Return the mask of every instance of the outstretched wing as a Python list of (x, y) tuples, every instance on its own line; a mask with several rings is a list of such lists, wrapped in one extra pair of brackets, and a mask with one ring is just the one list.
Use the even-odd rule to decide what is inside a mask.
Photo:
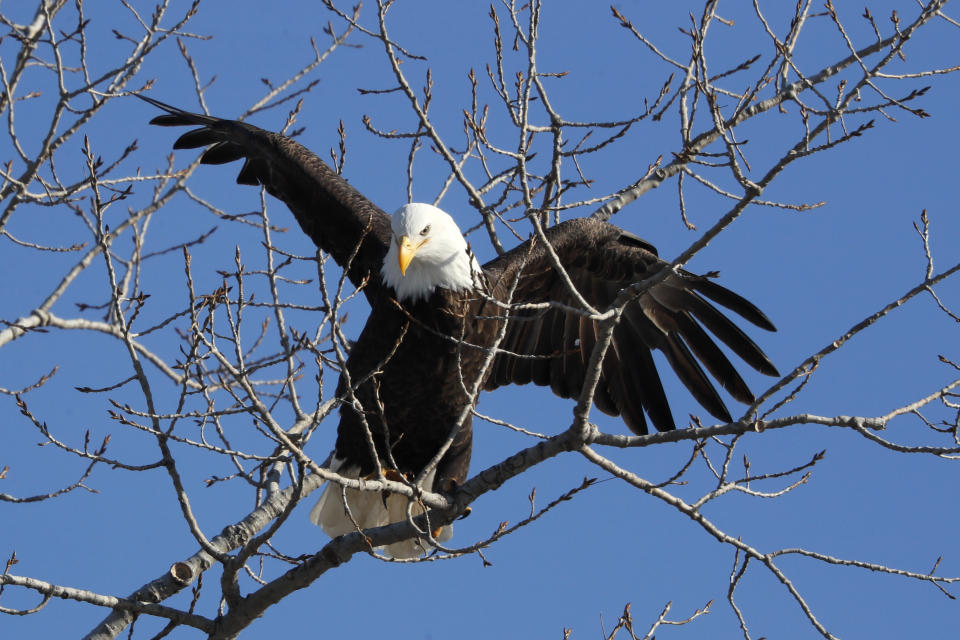
[(390, 242), (390, 219), (384, 212), (369, 201), (318, 157), (300, 144), (280, 134), (266, 131), (250, 124), (191, 113), (144, 96), (137, 96), (167, 113), (152, 119), (151, 124), (166, 126), (197, 125), (201, 127), (182, 134), (173, 145), (175, 149), (208, 147), (201, 157), (201, 163), (221, 164), (243, 159), (244, 163), (237, 178), (237, 184), (263, 185), (270, 194), (286, 203), (303, 230), (319, 248), (331, 255), (340, 267), (348, 268), (348, 276), (355, 286), (366, 285), (367, 300), (372, 300), (380, 285), (379, 271)]
[[(626, 306), (602, 365), (601, 378), (595, 392), (595, 407), (611, 415), (621, 415), (632, 432), (645, 435), (648, 431), (645, 413), (660, 432), (676, 428), (651, 351), (659, 348), (681, 381), (704, 408), (718, 420), (732, 421), (728, 410), (704, 369), (733, 397), (743, 403), (753, 402), (754, 396), (728, 358), (708, 334), (707, 330), (756, 370), (768, 375), (779, 375), (770, 360), (746, 334), (710, 302), (719, 304), (765, 330), (776, 331), (772, 323), (753, 304), (709, 279), (684, 272), (672, 275), (647, 290)], [(564, 398), (579, 397), (588, 363), (600, 331), (596, 322), (574, 312), (552, 307), (546, 310), (513, 310), (506, 331), (484, 387), (489, 390), (510, 383), (550, 386), (554, 393)], [(601, 311), (609, 307), (623, 288), (653, 275), (664, 265), (652, 245), (608, 223), (586, 218), (568, 221), (546, 230), (546, 236), (573, 284), (587, 302)], [(541, 241), (525, 244), (485, 265), (493, 294), (502, 301), (508, 298), (510, 286), (517, 283), (512, 301), (519, 304), (555, 301), (577, 308), (576, 301), (554, 267)]]

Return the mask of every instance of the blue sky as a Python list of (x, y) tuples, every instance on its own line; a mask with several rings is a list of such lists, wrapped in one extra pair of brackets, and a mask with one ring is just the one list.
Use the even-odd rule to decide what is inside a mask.
[[(738, 625), (725, 597), (734, 556), (687, 517), (589, 466), (579, 455), (569, 454), (549, 461), (475, 502), (473, 516), (456, 524), (455, 544), (467, 544), (527, 515), (532, 488), (541, 506), (593, 475), (603, 481), (487, 551), (488, 568), (476, 557), (399, 567), (359, 556), (273, 608), (247, 631), (252, 638), (284, 633), (321, 637), (389, 635), (399, 638), (559, 637), (570, 627), (574, 638), (600, 638), (630, 601), (638, 631), (672, 601), (671, 619), (682, 619), (712, 600), (711, 613), (685, 627), (660, 629), (658, 637), (739, 637)], [(915, 103), (934, 116), (921, 120), (896, 109), (853, 142), (793, 163), (764, 194), (765, 199), (826, 205), (805, 213), (754, 206), (689, 263), (692, 271), (719, 270), (722, 283), (756, 302), (779, 328), (778, 334), (751, 333), (783, 373), (922, 280), (927, 263), (912, 224), (925, 208), (931, 219), (937, 272), (959, 261), (953, 144), (960, 134), (958, 81), (950, 74), (883, 86), (897, 96), (929, 83), (933, 89)], [(955, 508), (956, 463), (924, 455), (890, 453), (848, 430), (807, 425), (749, 436), (739, 446), (758, 474), (788, 469), (827, 449), (807, 484), (776, 500), (727, 494), (703, 512), (725, 530), (763, 551), (794, 547), (921, 572), (943, 555), (939, 574), (960, 575), (952, 544), (960, 519)], [(82, 490), (45, 503), (1, 506), (0, 559), (15, 549), (20, 562), (10, 572), (110, 595), (124, 595), (196, 551), (164, 472), (137, 473), (98, 468)], [(933, 392), (957, 377), (937, 356), (957, 359), (954, 323), (925, 295), (898, 309), (827, 359), (796, 401), (776, 414), (879, 415)], [(406, 200), (406, 142), (380, 140), (363, 129), (363, 114), (382, 130), (410, 130), (415, 120), (397, 95), (361, 95), (356, 89), (386, 89), (394, 84), (381, 46), (356, 35), (308, 77), (319, 81), (299, 115), (300, 141), (326, 159), (341, 119), (347, 131), (346, 177), (388, 212)], [(607, 5), (557, 1), (544, 7), (538, 58), (541, 71), (570, 73), (549, 83), (554, 106), (569, 120), (627, 118), (655, 97), (670, 71), (613, 19)], [(75, 386), (107, 387), (130, 375), (123, 345), (95, 333), (53, 331), (20, 339), (0, 349), (0, 388), (20, 388), (59, 365), (55, 380), (25, 398), (58, 438), (78, 445), (89, 428), (94, 443), (111, 433), (111, 454), (135, 464), (157, 459), (154, 441), (109, 419), (107, 396), (137, 403), (135, 389), (100, 395), (80, 394)], [(217, 77), (205, 96), (212, 113), (233, 118), (264, 94), (261, 77), (279, 82), (311, 58), (310, 37), (327, 46), (322, 29), (332, 17), (318, 4), (244, 2), (204, 5), (186, 30), (213, 38), (186, 41), (204, 82)], [(839, 637), (953, 637), (957, 606), (928, 584), (789, 557), (779, 563), (828, 629)], [(477, 69), (485, 102), (494, 100), (483, 70), (493, 55), (488, 7), (479, 3), (398, 2), (389, 19), (394, 40), (428, 59), (434, 82), (433, 122), (453, 147), (462, 147), (462, 108), (469, 103), (468, 69)], [(263, 264), (258, 231), (217, 219), (182, 196), (153, 218), (148, 238), (154, 251), (192, 238), (216, 225), (218, 232), (192, 252), (197, 290), (215, 290), (240, 245), (248, 265)], [(674, 179), (625, 208), (612, 221), (655, 243), (665, 258), (676, 257), (729, 208), (729, 203), (688, 182), (684, 195), (696, 232), (682, 226)], [(36, 446), (39, 437), (8, 396), (0, 396), (5, 418), (0, 464), (12, 467), (0, 491), (19, 496), (41, 493), (75, 480), (84, 466), (61, 451)], [(662, 154), (667, 161), (681, 147), (675, 107), (659, 122), (644, 121), (604, 154), (583, 160), (595, 196), (631, 184)], [(156, 111), (135, 99), (115, 99), (86, 129), (96, 152), (110, 159), (135, 137), (141, 147), (124, 166), (147, 174), (163, 166), (175, 133), (145, 125)], [(35, 254), (0, 237), (1, 317), (10, 322), (37, 306), (78, 256)], [(237, 481), (205, 488), (203, 479), (231, 473), (229, 462), (185, 448), (178, 452), (191, 499), (209, 536), (242, 517), (252, 508), (252, 493)], [(737, 593), (753, 637), (816, 638), (799, 608), (770, 573), (753, 565)], [(478, 410), (549, 434), (568, 427), (574, 405), (540, 388), (522, 387), (483, 396)], [(721, 3), (720, 13), (734, 26), (713, 25), (706, 45), (718, 71), (760, 52), (767, 61), (772, 50), (757, 20), (738, 3)], [(697, 3), (621, 2), (616, 6), (671, 57), (687, 60), (690, 42), (677, 28), (702, 11)], [(0, 618), (4, 637), (81, 636), (106, 614), (93, 606), (57, 601), (35, 616)], [(793, 104), (785, 114), (770, 113), (738, 134), (752, 166), (761, 174), (802, 132)], [(20, 207), (7, 228), (18, 239), (51, 245), (89, 241), (89, 233), (69, 210)], [(131, 89), (155, 78), (150, 96), (197, 110), (190, 72), (170, 41), (145, 65)], [(912, 40), (891, 74), (957, 65), (956, 29), (941, 20)], [(157, 319), (185, 305), (182, 256), (175, 252), (148, 265), (140, 286), (152, 296), (144, 313)], [(258, 209), (258, 190), (232, 184), (239, 166), (199, 168), (189, 184), (197, 195), (234, 214)], [(105, 70), (126, 47), (110, 31), (136, 29), (118, 2), (90, 8), (91, 66)], [(672, 475), (690, 453), (689, 442), (604, 453), (643, 477), (659, 483)], [(842, 57), (845, 45), (826, 17), (812, 19), (796, 53), (805, 72)], [(530, 443), (525, 438), (477, 420), (473, 471), (480, 471)], [(276, 539), (285, 554), (312, 554), (327, 541), (300, 507)], [(97, 311), (78, 311), (74, 303), (104, 301), (104, 269), (95, 266), (53, 310), (62, 316), (98, 318)], [(309, 256), (313, 248), (280, 202), (267, 198), (273, 223), (291, 229), (273, 240), (287, 251)], [(432, 202), (445, 177), (440, 164), (424, 149), (415, 173), (413, 199)], [(893, 421), (884, 436), (899, 443), (946, 446), (913, 417)], [(853, 40), (861, 46), (872, 41), (859, 3), (837, 6)], [(464, 192), (455, 186), (440, 204), (466, 228), (476, 221)], [(25, 140), (45, 123), (42, 99), (19, 107), (17, 123)], [(705, 414), (672, 377), (664, 375), (674, 415)], [(907, 22), (917, 13), (913, 2), (879, 2), (869, 5), (886, 36), (891, 7)], [(491, 105), (491, 138), (514, 147), (516, 135), (497, 104)], [(676, 494), (691, 501), (712, 487), (701, 464)], [(84, 170), (77, 140), (58, 160), (58, 171), (77, 178)], [(322, 461), (333, 442), (335, 421), (323, 424), (308, 451)], [(30, 607), (37, 598), (8, 589), (0, 606)], [(281, 128), (286, 107), (251, 119), (267, 129)], [(216, 575), (210, 574), (201, 613), (213, 616)], [(254, 443), (249, 421), (236, 420), (231, 437)], [(363, 305), (355, 305), (345, 330), (356, 335), (363, 323)], [(427, 66), (410, 60), (403, 67), (419, 88)], [(620, 420), (594, 415), (603, 431), (627, 433)], [(175, 390), (151, 369), (161, 400), (175, 399)], [(958, 285), (947, 281), (938, 291), (947, 304), (958, 300)], [(787, 16), (765, 7), (778, 33), (784, 33)], [(3, 6), (15, 22), (28, 22), (33, 12)], [(745, 379), (759, 393), (772, 381), (752, 373)], [(151, 187), (141, 184), (128, 204), (146, 203)], [(150, 637), (157, 623), (142, 619), (135, 637)], [(477, 235), (472, 246), (483, 258), (494, 255)], [(170, 335), (149, 343), (174, 355)], [(291, 324), (308, 330), (311, 317), (292, 314)], [(196, 155), (178, 151), (175, 166), (184, 167)], [(522, 68), (516, 54), (507, 53), (510, 69)], [(931, 410), (929, 419), (950, 419), (947, 411)], [(376, 8), (371, 3), (362, 13), (368, 26)], [(38, 89), (56, 90), (36, 74)], [(110, 213), (122, 221), (126, 202)], [(187, 606), (184, 594), (169, 604)], [(174, 637), (198, 635), (180, 628)]]

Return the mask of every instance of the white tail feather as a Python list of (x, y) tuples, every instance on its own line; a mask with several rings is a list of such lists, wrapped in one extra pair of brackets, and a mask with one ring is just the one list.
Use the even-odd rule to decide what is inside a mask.
[[(346, 489), (345, 493), (350, 512), (360, 530), (407, 520), (408, 497), (397, 494), (388, 494), (385, 501), (381, 492)], [(319, 499), (310, 513), (310, 520), (332, 538), (358, 530), (344, 509), (344, 492), (339, 484), (327, 483)], [(401, 559), (419, 557), (433, 548), (419, 538), (413, 538), (382, 547), (386, 555)], [(356, 465), (346, 466), (345, 461), (334, 456), (328, 469), (347, 478), (359, 478), (360, 469)], [(442, 528), (436, 541), (444, 542), (452, 538), (452, 524)], [(423, 514), (425, 510), (418, 504), (413, 504), (411, 511), (413, 517)], [(425, 478), (424, 486), (432, 488), (434, 477), (433, 472)]]

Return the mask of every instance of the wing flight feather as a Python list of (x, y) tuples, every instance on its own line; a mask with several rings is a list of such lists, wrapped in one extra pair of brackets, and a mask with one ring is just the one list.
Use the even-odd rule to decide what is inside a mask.
[[(745, 332), (711, 303), (719, 304), (757, 326), (774, 332), (775, 327), (755, 305), (711, 280), (682, 271), (668, 276), (627, 304), (614, 331), (612, 344), (605, 355), (594, 399), (595, 406), (606, 414), (621, 415), (633, 433), (646, 434), (649, 422), (660, 431), (676, 428), (652, 352), (659, 349), (676, 375), (700, 405), (716, 418), (729, 423), (732, 417), (710, 376), (737, 401), (751, 403), (754, 396), (715, 338), (761, 374), (778, 375), (772, 362)], [(505, 336), (485, 384), (486, 389), (531, 382), (551, 388), (559, 397), (579, 397), (588, 364), (599, 334), (599, 324), (585, 316), (558, 306), (543, 310), (522, 310), (510, 316)], [(652, 276), (665, 265), (652, 245), (612, 225), (592, 219), (576, 219), (545, 230), (549, 242), (579, 294), (596, 309), (608, 309), (623, 288)], [(524, 245), (484, 265), (495, 296), (503, 298), (516, 279), (515, 303), (556, 302), (575, 307), (576, 301), (541, 245)]]
[(332, 256), (339, 266), (347, 269), (350, 280), (356, 286), (364, 285), (367, 298), (372, 301), (380, 286), (379, 271), (391, 240), (390, 218), (314, 154), (294, 140), (243, 122), (227, 120), (185, 111), (145, 96), (137, 96), (167, 113), (152, 119), (149, 123), (162, 126), (200, 126), (181, 135), (174, 144), (175, 149), (206, 148), (200, 159), (203, 164), (223, 164), (243, 159), (244, 163), (237, 177), (238, 184), (261, 185), (272, 195), (283, 201), (293, 213), (302, 229), (318, 247)]

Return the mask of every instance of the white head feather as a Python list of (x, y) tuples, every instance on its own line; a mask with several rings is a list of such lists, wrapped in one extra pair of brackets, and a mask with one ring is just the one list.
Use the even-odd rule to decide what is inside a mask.
[[(381, 272), (385, 284), (394, 288), (398, 300), (413, 302), (429, 297), (438, 286), (455, 291), (474, 286), (476, 277), (482, 272), (480, 266), (468, 251), (467, 243), (453, 218), (440, 209), (429, 204), (412, 203), (402, 206), (392, 217), (391, 227), (393, 235)], [(414, 254), (406, 269), (406, 273), (402, 273), (399, 262), (400, 244), (405, 237), (413, 248)]]

